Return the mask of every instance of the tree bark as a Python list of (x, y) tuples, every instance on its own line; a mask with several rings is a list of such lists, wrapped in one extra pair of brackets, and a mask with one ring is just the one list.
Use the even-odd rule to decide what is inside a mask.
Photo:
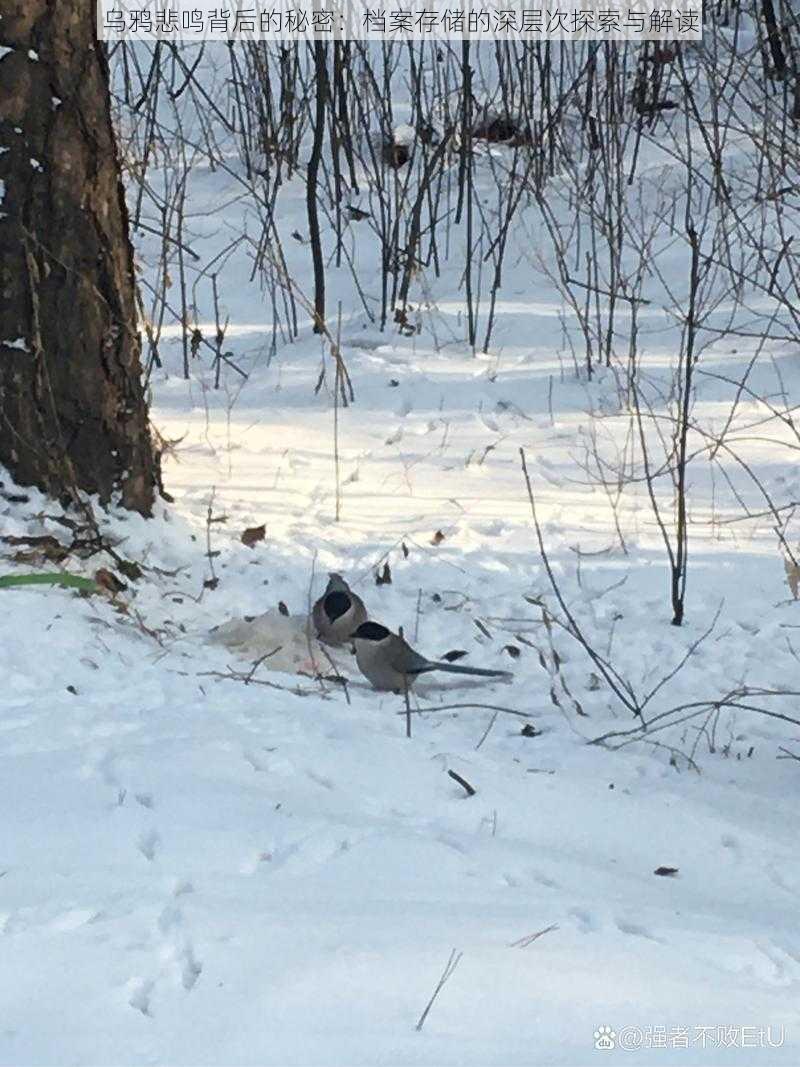
[(781, 30), (777, 22), (774, 8), (773, 0), (762, 0), (762, 9), (773, 66), (775, 77), (782, 80), (786, 73), (786, 61), (781, 38)]
[(315, 314), (314, 333), (323, 334), (325, 323), (325, 273), (317, 203), (318, 191), (318, 176), (321, 162), (328, 92), (327, 69), (327, 45), (321, 41), (314, 41), (316, 110), (312, 150), (307, 169), (307, 212), (314, 273), (314, 308)]
[(149, 515), (161, 474), (151, 438), (142, 381), (132, 253), (115, 140), (111, 123), (108, 68), (104, 46), (95, 39), (95, 4), (85, 0), (4, 0), (0, 35), (0, 460), (20, 484), (36, 486), (59, 498), (82, 490)]

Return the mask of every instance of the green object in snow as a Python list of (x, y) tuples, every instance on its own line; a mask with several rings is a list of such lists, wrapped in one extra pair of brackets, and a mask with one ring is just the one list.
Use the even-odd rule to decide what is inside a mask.
[(45, 585), (72, 588), (88, 592), (95, 592), (97, 588), (96, 582), (91, 579), (63, 572), (37, 573), (17, 575), (12, 574), (0, 576), (0, 589), (21, 586), (34, 586)]

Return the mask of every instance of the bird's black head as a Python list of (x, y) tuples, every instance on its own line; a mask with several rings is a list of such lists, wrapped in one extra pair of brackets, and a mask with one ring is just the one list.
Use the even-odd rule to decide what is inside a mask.
[(373, 621), (366, 621), (359, 626), (352, 636), (355, 639), (379, 642), (390, 636), (390, 631), (381, 624)]
[(341, 591), (334, 591), (325, 596), (323, 603), (325, 613), (330, 621), (333, 622), (348, 612), (353, 604), (348, 594)]

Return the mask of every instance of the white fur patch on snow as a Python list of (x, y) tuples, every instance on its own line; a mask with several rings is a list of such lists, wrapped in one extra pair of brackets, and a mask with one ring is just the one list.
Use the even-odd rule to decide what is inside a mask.
[(292, 674), (305, 674), (330, 673), (330, 659), (335, 663), (337, 670), (348, 673), (348, 664), (342, 650), (323, 647), (309, 629), (309, 620), (307, 615), (285, 616), (276, 611), (269, 611), (252, 619), (234, 619), (222, 624), (211, 632), (209, 641), (214, 644), (220, 644), (251, 660), (266, 656), (264, 667), (269, 670)]

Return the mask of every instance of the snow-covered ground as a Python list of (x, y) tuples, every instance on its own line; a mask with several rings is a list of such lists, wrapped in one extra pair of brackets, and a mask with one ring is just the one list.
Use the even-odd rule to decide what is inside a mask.
[[(7, 1064), (579, 1064), (595, 1062), (795, 1064), (800, 1048), (796, 762), (775, 760), (793, 728), (743, 712), (723, 712), (696, 747), (697, 774), (665, 749), (639, 745), (612, 752), (586, 740), (633, 724), (574, 642), (555, 632), (562, 674), (587, 715), (578, 717), (556, 678), (562, 712), (551, 700), (552, 649), (533, 598), (553, 599), (537, 553), (517, 449), (525, 447), (553, 557), (572, 607), (616, 666), (640, 691), (666, 674), (724, 605), (715, 629), (658, 697), (659, 709), (720, 694), (738, 682), (790, 689), (798, 668), (789, 645), (798, 622), (768, 524), (697, 539), (690, 581), (688, 626), (670, 627), (664, 561), (644, 495), (635, 492), (622, 516), (629, 556), (616, 549), (579, 558), (612, 545), (605, 493), (566, 480), (582, 437), (587, 402), (606, 387), (575, 382), (545, 350), (521, 345), (497, 362), (374, 337), (378, 347), (345, 347), (357, 403), (340, 413), (342, 520), (335, 524), (332, 398), (312, 391), (315, 342), (309, 339), (254, 372), (239, 396), (211, 389), (208, 367), (187, 383), (173, 373), (155, 382), (154, 420), (166, 438), (181, 438), (164, 471), (176, 502), (152, 522), (118, 516), (108, 521), (123, 554), (152, 568), (120, 598), (130, 610), (65, 591), (3, 590), (0, 740), (6, 813), (0, 825), (1, 994), (0, 1062)], [(218, 675), (251, 668), (205, 640), (211, 625), (285, 605), (303, 613), (330, 568), (345, 571), (376, 616), (432, 655), (463, 648), (471, 664), (513, 668), (511, 684), (430, 683), (420, 689), (412, 739), (406, 740), (402, 698), (372, 692), (355, 677), (348, 689), (257, 668), (250, 683)], [(21, 535), (41, 530), (36, 515), (58, 511), (29, 491), (30, 504), (4, 505), (4, 530)], [(664, 1040), (676, 1047), (595, 1052), (594, 1030), (603, 1024), (632, 1042)], [(419, 1033), (414, 1028), (454, 948), (463, 955)], [(218, 588), (206, 590), (208, 506), (221, 521), (210, 526)], [(768, 1027), (778, 1048), (719, 1048), (719, 1042), (764, 1042), (760, 1029)], [(251, 549), (239, 542), (243, 529), (265, 522), (266, 539)], [(669, 741), (687, 753), (694, 750), (697, 721)], [(522, 735), (526, 721), (487, 705), (528, 713), (539, 735)], [(373, 581), (387, 559), (393, 583)], [(475, 786), (469, 798), (448, 769)]]
[[(760, 712), (712, 705), (739, 686), (786, 693), (799, 689), (800, 621), (764, 492), (777, 504), (800, 499), (793, 425), (784, 418), (800, 385), (796, 351), (773, 342), (759, 351), (726, 433), (739, 458), (695, 456), (689, 475), (690, 558), (685, 626), (671, 627), (666, 552), (631, 443), (632, 424), (613, 371), (576, 375), (562, 325), (563, 299), (531, 266), (537, 215), (519, 212), (490, 353), (473, 355), (465, 341), (458, 251), (441, 279), (415, 282), (417, 336), (382, 335), (359, 311), (346, 270), (329, 269), (329, 308), (343, 300), (342, 347), (356, 401), (335, 413), (329, 348), (304, 325), (299, 340), (272, 353), (272, 322), (244, 261), (232, 260), (221, 278), (226, 350), (249, 377), (224, 369), (219, 391), (206, 353), (183, 380), (178, 328), (167, 327), (151, 382), (153, 422), (168, 443), (163, 475), (174, 504), (160, 503), (155, 520), (97, 512), (118, 553), (145, 569), (116, 599), (39, 587), (0, 590), (0, 756), (4, 801), (0, 830), (0, 1065), (26, 1065), (430, 1065), (738, 1064), (754, 1067), (800, 1063), (800, 864), (795, 827), (800, 768), (781, 748), (800, 753), (796, 726)], [(344, 573), (376, 617), (433, 657), (464, 649), (467, 664), (513, 670), (509, 684), (433, 678), (416, 692), (409, 740), (403, 698), (371, 691), (350, 662), (351, 684), (284, 673), (210, 641), (212, 626), (278, 609), (305, 614), (332, 569)], [(630, 744), (588, 742), (637, 725), (580, 645), (550, 618), (565, 620), (539, 552), (519, 451), (524, 448), (548, 558), (565, 604), (588, 640), (639, 696), (655, 689), (648, 715), (708, 701), (700, 715)], [(756, 343), (723, 338), (701, 355), (694, 419), (708, 433), (724, 428)], [(223, 175), (199, 171), (187, 236), (204, 253), (222, 248), (242, 223)], [(678, 333), (656, 299), (641, 320), (643, 394), (658, 410), (668, 392)], [(3, 535), (65, 534), (57, 505), (26, 489), (27, 503), (0, 498)], [(289, 235), (302, 227), (304, 187), (296, 180), (280, 219), (291, 275), (309, 290), (309, 248)], [(354, 221), (346, 237), (368, 277), (375, 240)], [(798, 698), (762, 695), (740, 701), (797, 720)], [(459, 961), (418, 1031), (417, 1025), (454, 950)], [(31, 571), (3, 543), (0, 574)], [(85, 575), (114, 562), (103, 556), (62, 565)], [(630, 475), (618, 499), (609, 470), (618, 461)], [(241, 532), (264, 523), (265, 539), (246, 547)], [(670, 278), (685, 282), (686, 261), (676, 252)], [(143, 263), (159, 241), (139, 236)]]

